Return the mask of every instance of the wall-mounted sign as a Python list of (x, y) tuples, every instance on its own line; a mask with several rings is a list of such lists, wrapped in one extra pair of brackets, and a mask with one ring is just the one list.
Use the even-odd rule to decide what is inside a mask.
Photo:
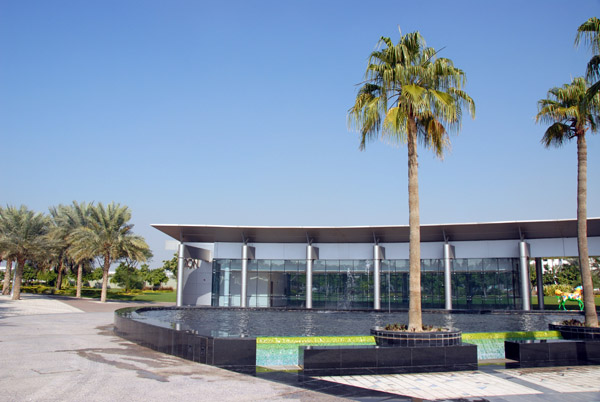
[(198, 259), (186, 258), (184, 258), (184, 266), (185, 268), (194, 269), (199, 268), (201, 264), (202, 260)]

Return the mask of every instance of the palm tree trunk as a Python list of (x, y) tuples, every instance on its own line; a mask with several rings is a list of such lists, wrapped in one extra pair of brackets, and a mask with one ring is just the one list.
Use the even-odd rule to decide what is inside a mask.
[(19, 300), (20, 298), (20, 291), (22, 278), (23, 274), (25, 259), (18, 259), (17, 257), (17, 264), (15, 268), (15, 274), (13, 282), (13, 293), (12, 300)]
[(6, 267), (3, 284), (2, 295), (8, 295), (10, 292), (10, 284), (11, 272), (12, 264), (13, 260), (11, 258), (7, 258)]
[(81, 298), (82, 280), (82, 278), (83, 264), (81, 263), (78, 264), (77, 279), (76, 298)]
[(110, 256), (106, 255), (105, 254), (104, 260), (103, 275), (102, 286), (101, 295), (101, 299), (100, 301), (104, 303), (106, 302), (107, 295), (108, 277), (110, 265)]
[(58, 267), (57, 279), (56, 286), (56, 290), (60, 290), (62, 285), (62, 281), (63, 265), (64, 263), (61, 257)]
[(408, 329), (411, 331), (422, 331), (421, 292), (420, 240), (420, 222), (419, 205), (418, 182), (418, 165), (417, 150), (416, 127), (408, 132), (407, 146), (408, 144), (408, 182), (409, 204), (409, 318)]
[(598, 327), (598, 321), (593, 290), (593, 284), (589, 262), (589, 257), (587, 237), (587, 146), (585, 138), (585, 133), (580, 133), (577, 137), (578, 167), (577, 204), (578, 240), (578, 251), (582, 282), (586, 326), (594, 327)]

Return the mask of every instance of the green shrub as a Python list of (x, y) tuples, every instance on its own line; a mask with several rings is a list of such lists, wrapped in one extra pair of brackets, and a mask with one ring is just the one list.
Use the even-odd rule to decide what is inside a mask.
[(557, 285), (555, 284), (551, 284), (553, 285), (545, 285), (544, 288), (544, 295), (547, 296), (556, 296), (555, 292), (557, 289), (563, 292), (564, 293), (570, 293), (574, 292), (574, 288), (568, 285), (561, 284)]

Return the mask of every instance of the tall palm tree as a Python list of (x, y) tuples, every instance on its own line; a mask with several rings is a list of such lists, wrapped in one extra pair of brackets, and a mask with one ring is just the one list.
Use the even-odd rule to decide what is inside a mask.
[(62, 286), (62, 276), (65, 268), (66, 252), (68, 246), (67, 241), (67, 237), (69, 233), (69, 227), (65, 224), (65, 220), (63, 216), (64, 206), (60, 205), (57, 207), (50, 207), (49, 209), (51, 221), (51, 226), (49, 236), (55, 241), (57, 246), (56, 251), (56, 268), (57, 272), (56, 289), (60, 290)]
[(420, 253), (420, 229), (417, 146), (418, 142), (430, 149), (440, 158), (449, 146), (448, 131), (459, 131), (463, 106), (467, 106), (471, 116), (475, 114), (474, 101), (461, 89), (467, 81), (464, 72), (454, 66), (451, 60), (437, 57), (434, 49), (426, 46), (424, 38), (417, 32), (401, 35), (401, 38), (395, 46), (388, 37), (381, 37), (377, 49), (370, 54), (364, 81), (358, 92), (354, 105), (349, 111), (350, 125), (358, 130), (361, 136), (360, 149), (365, 150), (366, 142), (380, 136), (393, 142), (406, 143), (408, 148), (409, 236), (409, 330), (422, 331)]
[(577, 142), (577, 159), (578, 163), (577, 186), (577, 213), (579, 262), (582, 280), (586, 325), (596, 327), (598, 325), (589, 260), (587, 237), (587, 156), (586, 131), (596, 132), (600, 119), (598, 115), (600, 104), (600, 95), (596, 94), (593, 98), (587, 99), (586, 94), (588, 87), (584, 78), (576, 77), (568, 84), (550, 89), (547, 95), (547, 99), (543, 99), (538, 102), (538, 113), (535, 118), (537, 122), (551, 124), (546, 130), (541, 142), (546, 147), (554, 146), (558, 147), (575, 138)]
[(132, 232), (133, 224), (129, 223), (131, 213), (128, 207), (112, 202), (105, 207), (101, 202), (95, 206), (90, 206), (90, 213), (88, 224), (73, 231), (69, 238), (71, 244), (70, 253), (76, 261), (80, 261), (91, 256), (97, 257), (103, 261), (103, 274), (101, 298), (101, 302), (106, 302), (109, 269), (112, 263), (118, 260), (126, 258), (137, 261), (146, 261), (152, 254), (144, 239)]
[[(586, 73), (586, 77), (590, 82), (591, 86), (589, 87), (587, 92), (588, 100), (594, 97), (600, 90), (600, 20), (596, 17), (592, 17), (578, 27), (575, 43), (577, 47), (582, 40), (589, 46), (592, 53), (592, 57), (588, 63)], [(591, 83), (595, 80), (595, 83)]]
[(35, 260), (38, 256), (43, 255), (48, 246), (48, 240), (47, 235), (49, 227), (49, 222), (47, 217), (40, 213), (35, 213), (23, 205), (19, 208), (8, 206), (0, 211), (0, 249), (3, 250), (7, 257), (16, 260), (17, 264), (13, 284), (13, 300), (20, 300), (20, 289), (24, 266), (26, 260)]
[(95, 255), (86, 255), (80, 249), (76, 254), (70, 237), (73, 232), (78, 229), (87, 226), (91, 209), (91, 205), (84, 202), (80, 203), (73, 201), (72, 205), (61, 205), (50, 208), (50, 213), (53, 218), (55, 224), (53, 233), (55, 237), (61, 239), (64, 246), (64, 255), (75, 265), (77, 265), (77, 274), (76, 297), (80, 299), (82, 284), (83, 266), (87, 261), (93, 259)]

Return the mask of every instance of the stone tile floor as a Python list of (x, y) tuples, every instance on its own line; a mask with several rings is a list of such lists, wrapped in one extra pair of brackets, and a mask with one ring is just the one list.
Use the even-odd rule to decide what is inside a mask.
[(547, 388), (559, 393), (586, 392), (600, 392), (600, 366), (580, 366), (578, 367), (556, 367), (503, 370), (503, 374), (526, 381), (526, 382)]
[[(564, 398), (569, 394), (576, 400), (600, 400), (600, 366), (579, 366), (573, 367), (502, 369), (487, 368), (483, 371), (475, 371), (436, 373), (347, 376), (322, 376), (317, 378), (325, 381), (393, 394), (429, 400), (464, 399), (478, 397), (499, 397), (522, 396), (527, 400), (538, 397), (544, 400), (572, 400), (573, 398)], [(582, 399), (578, 399), (577, 393), (581, 396)], [(496, 400), (510, 400), (502, 398)]]

